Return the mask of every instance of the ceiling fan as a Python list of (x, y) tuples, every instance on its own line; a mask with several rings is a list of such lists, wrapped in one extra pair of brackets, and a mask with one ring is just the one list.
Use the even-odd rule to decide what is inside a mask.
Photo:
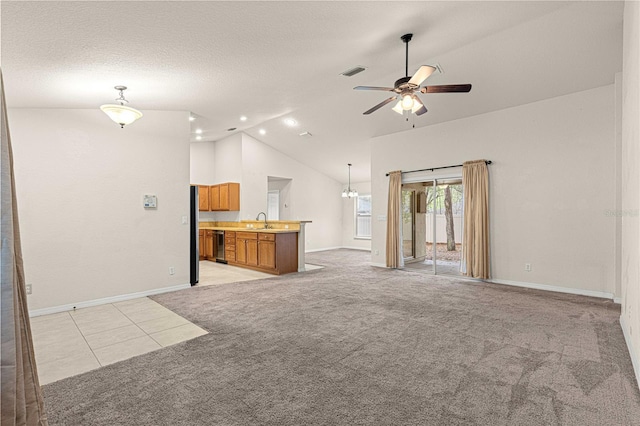
[(419, 87), (436, 69), (434, 66), (422, 65), (411, 78), (408, 75), (408, 44), (414, 34), (406, 34), (401, 37), (406, 46), (405, 77), (398, 79), (395, 83), (393, 88), (387, 87), (361, 86), (354, 87), (355, 90), (374, 90), (395, 92), (394, 96), (387, 99), (376, 105), (363, 113), (364, 115), (368, 115), (389, 103), (397, 99), (398, 103), (392, 109), (402, 115), (404, 111), (409, 111), (419, 116), (427, 112), (427, 108), (414, 92), (427, 93), (469, 92), (471, 89), (471, 84), (439, 85)]

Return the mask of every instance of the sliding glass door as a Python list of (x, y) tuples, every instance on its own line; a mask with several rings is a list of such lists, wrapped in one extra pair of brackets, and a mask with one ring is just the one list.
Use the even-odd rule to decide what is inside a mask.
[(403, 243), (402, 248), (405, 261), (409, 261), (415, 258), (415, 241), (414, 237), (415, 231), (415, 190), (409, 189), (402, 188), (402, 206), (401, 210), (402, 214), (402, 241)]
[[(405, 264), (407, 268), (422, 270), (436, 274), (459, 275), (462, 244), (462, 238), (463, 190), (461, 177), (426, 180), (421, 182), (403, 184), (403, 240), (407, 248), (405, 252)], [(411, 221), (411, 236), (407, 235)], [(404, 215), (407, 219), (405, 227)], [(410, 253), (407, 247), (411, 247)]]

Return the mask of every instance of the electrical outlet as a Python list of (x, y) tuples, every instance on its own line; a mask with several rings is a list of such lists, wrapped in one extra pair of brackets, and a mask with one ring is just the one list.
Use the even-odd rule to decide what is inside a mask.
[(530, 263), (525, 263), (525, 271), (530, 272), (531, 272), (532, 268)]
[(27, 295), (31, 295), (32, 293), (32, 284), (26, 284), (25, 289), (26, 287), (26, 293)]
[(173, 267), (169, 267), (169, 273), (170, 275), (174, 275), (175, 273), (175, 268)]
[(375, 255), (379, 255), (379, 250), (375, 250)]
[(181, 219), (181, 223), (183, 224), (187, 224), (188, 222), (188, 217), (186, 216), (182, 216)]

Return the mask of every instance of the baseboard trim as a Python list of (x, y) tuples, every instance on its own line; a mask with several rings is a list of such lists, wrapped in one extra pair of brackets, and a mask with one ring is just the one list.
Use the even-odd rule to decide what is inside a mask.
[(356, 250), (371, 251), (371, 249), (367, 248), (356, 247), (344, 246), (335, 246), (333, 247), (322, 248), (316, 249), (306, 250), (305, 253), (309, 253), (325, 251), (340, 249), (347, 249)]
[(373, 263), (372, 261), (371, 266), (385, 268), (387, 268), (386, 264), (384, 263)]
[(563, 287), (551, 285), (514, 281), (497, 279), (491, 279), (485, 281), (493, 283), (528, 288), (556, 292), (586, 296), (613, 300), (615, 302), (613, 293), (611, 293), (589, 290)]
[(343, 246), (342, 249), (357, 250), (371, 252), (371, 250), (370, 248), (356, 247), (347, 246)]
[(163, 288), (148, 290), (140, 292), (126, 294), (97, 299), (62, 305), (52, 307), (33, 310), (29, 310), (29, 316), (34, 317), (62, 312), (69, 311), (76, 309), (89, 307), (112, 303), (143, 297), (175, 291), (190, 288), (191, 284), (182, 284), (174, 286)]
[(340, 246), (334, 246), (336, 247), (321, 248), (317, 249), (305, 250), (305, 253), (309, 253), (325, 251), (339, 249), (344, 248)]
[(640, 361), (634, 349), (633, 345), (631, 341), (631, 337), (628, 333), (628, 329), (625, 318), (622, 314), (620, 317), (620, 323), (623, 334), (628, 350), (636, 378), (637, 383), (640, 389)]

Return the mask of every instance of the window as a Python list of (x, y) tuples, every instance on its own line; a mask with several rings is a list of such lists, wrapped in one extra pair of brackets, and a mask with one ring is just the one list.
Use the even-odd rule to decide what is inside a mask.
[(356, 197), (355, 210), (355, 238), (370, 239), (371, 237), (371, 195), (362, 195)]

